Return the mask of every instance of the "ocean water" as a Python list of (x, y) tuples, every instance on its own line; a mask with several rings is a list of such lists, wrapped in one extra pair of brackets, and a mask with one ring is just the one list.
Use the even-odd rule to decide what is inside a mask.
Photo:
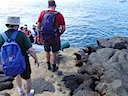
[[(57, 7), (56, 10), (60, 11), (64, 16), (65, 17), (66, 25), (66, 29), (65, 33), (61, 36), (61, 39), (64, 43), (64, 41), (68, 40), (71, 46), (71, 47), (84, 48), (84, 47), (92, 45), (97, 46), (95, 41), (99, 38), (109, 38), (115, 36), (123, 36), (127, 37), (128, 35), (128, 1), (124, 2), (123, 3), (118, 0), (56, 0)], [(10, 15), (14, 15), (22, 17), (21, 18), (21, 26), (25, 24), (27, 24), (30, 30), (31, 30), (32, 26), (37, 20), (40, 13), (43, 9), (47, 11), (47, 0), (5, 0), (0, 2), (0, 32), (2, 32), (6, 30), (7, 29), (5, 25), (4, 24), (6, 21), (6, 17)]]

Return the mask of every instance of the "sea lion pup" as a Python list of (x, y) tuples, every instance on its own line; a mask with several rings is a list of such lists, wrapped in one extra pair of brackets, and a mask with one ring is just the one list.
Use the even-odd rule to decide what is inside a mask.
[(76, 60), (75, 58), (76, 62), (75, 63), (77, 67), (79, 67), (83, 66), (83, 62), (80, 54), (78, 53), (74, 53), (75, 57), (76, 55)]
[(96, 50), (98, 48), (95, 47), (89, 46), (86, 48), (82, 50), (86, 53), (88, 53), (89, 56), (92, 52), (96, 52)]

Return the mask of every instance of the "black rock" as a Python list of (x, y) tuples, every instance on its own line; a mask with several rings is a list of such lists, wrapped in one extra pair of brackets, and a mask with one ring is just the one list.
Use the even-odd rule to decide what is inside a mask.
[(1, 82), (0, 85), (0, 91), (7, 89), (9, 89), (13, 88), (13, 86), (12, 82), (8, 81), (6, 82)]

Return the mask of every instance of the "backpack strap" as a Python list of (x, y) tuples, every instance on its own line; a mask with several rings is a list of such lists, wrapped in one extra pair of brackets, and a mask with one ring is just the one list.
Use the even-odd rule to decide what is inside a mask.
[(54, 13), (54, 17), (53, 21), (55, 24), (56, 17), (59, 13), (60, 12), (54, 12), (53, 15)]
[(47, 13), (48, 11), (49, 10), (44, 10), (44, 13)]
[(15, 40), (16, 37), (18, 33), (18, 30), (14, 31), (11, 37), (11, 40)]
[(8, 39), (8, 37), (5, 32), (2, 32), (1, 34), (4, 40), (7, 41)]
[[(17, 29), (16, 32), (15, 30), (11, 37), (12, 40), (16, 40), (15, 39), (18, 33)], [(9, 39), (5, 32), (4, 32), (0, 34), (2, 35), (2, 36), (5, 41), (7, 41)]]
[(53, 13), (56, 15), (60, 13), (57, 11)]

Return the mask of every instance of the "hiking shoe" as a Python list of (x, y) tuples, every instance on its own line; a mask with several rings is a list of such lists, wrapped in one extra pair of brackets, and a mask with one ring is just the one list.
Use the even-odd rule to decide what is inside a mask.
[(51, 65), (50, 62), (47, 62), (48, 71), (49, 70), (51, 69)]
[(26, 96), (34, 96), (35, 91), (33, 90), (35, 89), (31, 89), (28, 95)]
[(54, 64), (52, 69), (52, 73), (53, 72), (57, 71), (58, 67), (58, 66), (55, 65), (57, 64)]

